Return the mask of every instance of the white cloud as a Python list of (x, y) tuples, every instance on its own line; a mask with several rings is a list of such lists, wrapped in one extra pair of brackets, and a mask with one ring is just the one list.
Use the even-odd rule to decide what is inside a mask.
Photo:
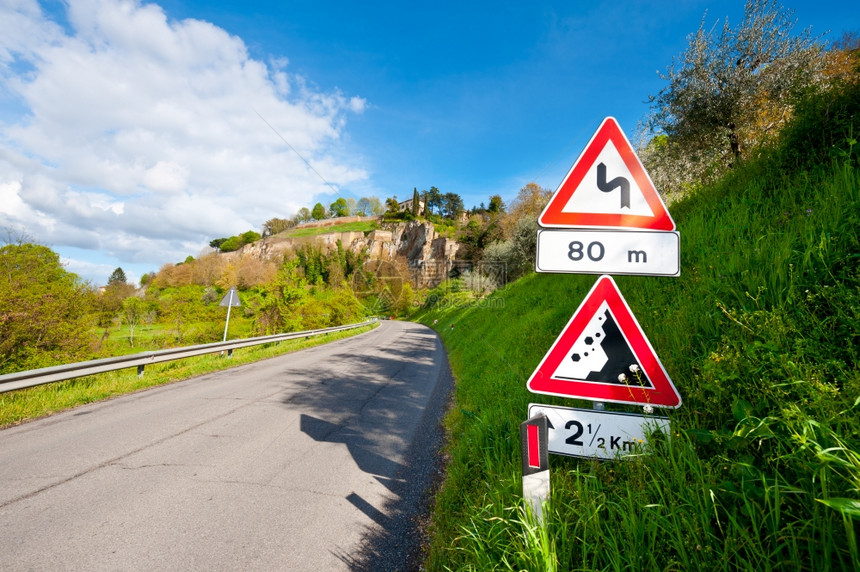
[(315, 201), (318, 194), (332, 191), (274, 132), (273, 128), (335, 187), (363, 184), (368, 174), (342, 146), (341, 137), (348, 113), (362, 113), (368, 104), (363, 98), (322, 91), (287, 70), (288, 60), (277, 54), (267, 64), (251, 58), (242, 40), (209, 23), (196, 20), (171, 21), (158, 5), (129, 0), (69, 0), (66, 28), (50, 20), (35, 0), (7, 0), (0, 8), (0, 90), (27, 111), (0, 128), (0, 226), (22, 228), (45, 244), (101, 249), (121, 259), (155, 265), (196, 252), (211, 239), (257, 228), (272, 216), (286, 216)]
[(0, 184), (0, 215), (7, 215), (11, 217), (20, 218), (26, 215), (27, 211), (26, 206), (19, 196), (21, 189), (21, 183), (17, 181), (11, 181), (6, 183)]
[(146, 187), (156, 191), (172, 191), (177, 192), (183, 190), (186, 186), (188, 178), (188, 173), (187, 169), (171, 161), (159, 161), (157, 164), (146, 171), (144, 177), (144, 183)]
[[(102, 275), (108, 277), (118, 266), (107, 263), (100, 263), (84, 261), (75, 258), (61, 257), (60, 262), (67, 271), (72, 272), (80, 276), (85, 276)], [(136, 282), (140, 279), (138, 275), (132, 276), (126, 273), (127, 279), (131, 282)], [(107, 281), (103, 278), (103, 282), (93, 284), (97, 286)]]

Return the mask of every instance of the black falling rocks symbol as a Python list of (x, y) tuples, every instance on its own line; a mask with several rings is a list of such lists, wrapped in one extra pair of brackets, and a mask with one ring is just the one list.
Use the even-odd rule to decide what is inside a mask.
[(645, 387), (653, 387), (637, 361), (623, 334), (608, 310), (605, 310), (604, 336), (600, 344), (608, 358), (606, 363), (600, 371), (590, 371), (585, 380), (588, 381)]

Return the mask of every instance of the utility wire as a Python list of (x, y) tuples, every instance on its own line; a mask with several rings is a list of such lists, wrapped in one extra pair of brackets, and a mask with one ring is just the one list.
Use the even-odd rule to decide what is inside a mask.
[(259, 112), (257, 112), (255, 108), (254, 111), (270, 128), (309, 168), (329, 187), (338, 195), (341, 193), (331, 184), (299, 153)]

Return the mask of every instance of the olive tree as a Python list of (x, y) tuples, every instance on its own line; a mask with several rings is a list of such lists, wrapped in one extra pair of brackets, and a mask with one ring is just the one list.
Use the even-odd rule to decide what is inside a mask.
[(783, 8), (774, 0), (747, 0), (743, 19), (739, 26), (733, 28), (727, 18), (721, 26), (707, 27), (704, 16), (697, 32), (688, 37), (689, 47), (659, 76), (668, 83), (656, 96), (650, 96), (651, 110), (644, 124), (650, 142), (642, 150), (643, 161), (658, 186), (675, 188), (731, 167), (750, 149), (764, 141), (788, 120), (797, 94), (820, 81), (824, 60), (821, 45), (808, 29), (794, 34), (793, 12)]

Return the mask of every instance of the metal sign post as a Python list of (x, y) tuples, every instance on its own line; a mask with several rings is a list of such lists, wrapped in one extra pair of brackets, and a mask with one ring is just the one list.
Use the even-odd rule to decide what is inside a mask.
[(223, 339), (222, 341), (226, 341), (231, 310), (232, 306), (241, 306), (241, 303), (237, 293), (235, 287), (231, 287), (230, 291), (224, 297), (219, 304), (219, 306), (227, 306), (228, 308)]

